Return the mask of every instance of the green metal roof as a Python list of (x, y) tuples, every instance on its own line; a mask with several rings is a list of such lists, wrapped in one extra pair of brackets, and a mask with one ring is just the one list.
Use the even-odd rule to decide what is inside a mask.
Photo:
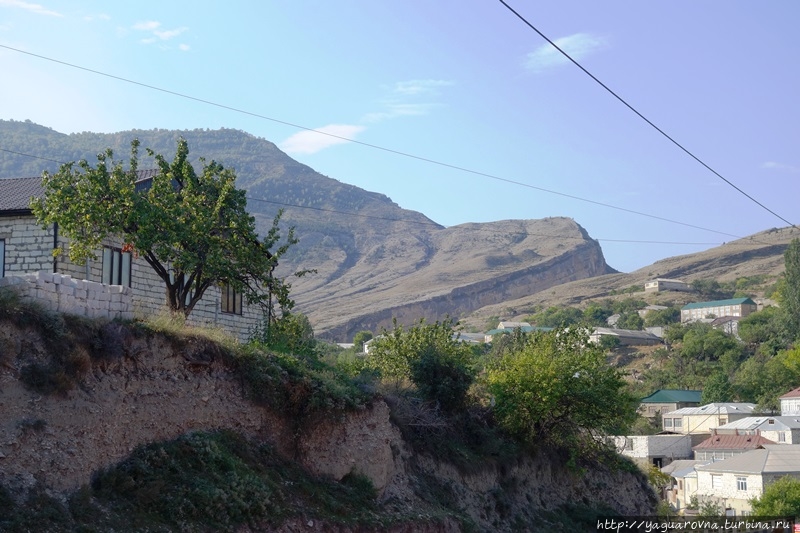
[(751, 298), (737, 298), (717, 301), (703, 302), (697, 302), (688, 304), (683, 307), (682, 310), (686, 310), (702, 308), (713, 307), (736, 305), (746, 304), (757, 305)]
[(641, 400), (642, 403), (700, 403), (702, 391), (694, 390), (679, 390), (663, 389), (655, 392), (649, 396)]

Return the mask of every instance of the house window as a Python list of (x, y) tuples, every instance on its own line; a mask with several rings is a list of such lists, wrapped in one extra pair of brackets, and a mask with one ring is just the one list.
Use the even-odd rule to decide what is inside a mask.
[(112, 285), (121, 285), (131, 287), (131, 252), (123, 252), (120, 248), (104, 247), (103, 252), (102, 277), (102, 283)]
[(221, 291), (221, 311), (224, 313), (237, 314), (242, 315), (242, 295), (234, 290), (232, 286), (227, 284), (223, 284), (220, 289)]
[(786, 433), (784, 432), (780, 432), (778, 435), (778, 441), (782, 443), (785, 443), (786, 441)]
[(737, 476), (736, 478), (737, 490), (742, 491), (746, 491), (747, 489), (747, 477), (741, 476)]
[(677, 429), (681, 429), (682, 427), (682, 418), (675, 418), (674, 421), (674, 428)]
[(719, 420), (719, 425), (724, 425), (728, 423), (728, 419), (725, 417), (721, 417)]
[(711, 484), (713, 489), (721, 489), (723, 485), (722, 480), (723, 482), (722, 476), (720, 475), (712, 475), (711, 478)]
[(0, 239), (0, 278), (4, 277), (5, 254), (5, 241), (4, 239)]
[(665, 418), (664, 421), (664, 427), (667, 428), (672, 428), (673, 426), (673, 419), (669, 418)]

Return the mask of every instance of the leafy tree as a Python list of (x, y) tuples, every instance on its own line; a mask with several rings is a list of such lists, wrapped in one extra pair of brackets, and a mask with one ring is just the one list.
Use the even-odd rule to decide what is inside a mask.
[(598, 326), (603, 326), (606, 324), (606, 320), (612, 315), (612, 310), (596, 303), (590, 303), (583, 312), (583, 317), (587, 324)]
[(734, 399), (734, 394), (727, 375), (719, 371), (713, 373), (706, 381), (705, 385), (702, 391), (701, 400), (701, 404), (705, 404), (721, 402), (730, 402)]
[(750, 501), (753, 513), (755, 516), (781, 517), (800, 517), (800, 480), (789, 476), (784, 476), (766, 486), (762, 495)]
[(431, 324), (426, 324), (424, 320), (406, 330), (395, 322), (393, 331), (385, 333), (372, 344), (366, 362), (367, 366), (380, 372), (383, 378), (395, 381), (397, 385), (409, 379), (425, 399), (438, 402), (442, 409), (452, 411), (463, 405), (467, 390), (475, 378), (472, 366), (472, 351), (468, 345), (454, 338), (453, 331), (455, 324), (451, 319)]
[(715, 280), (699, 279), (692, 281), (691, 287), (703, 297), (708, 298), (719, 298), (723, 296), (727, 296), (731, 295), (722, 293), (722, 288), (719, 282)]
[(299, 355), (316, 356), (317, 341), (315, 339), (313, 329), (307, 317), (299, 313), (286, 312), (279, 318), (269, 323), (265, 322), (256, 332), (251, 339), (277, 351)]
[(635, 311), (629, 311), (621, 314), (619, 319), (617, 322), (616, 327), (621, 329), (634, 330), (641, 330), (644, 325), (644, 321), (640, 315)]
[(785, 317), (790, 337), (793, 340), (800, 339), (800, 239), (793, 239), (789, 245), (784, 255), (785, 265), (785, 272), (779, 296), (782, 308), (785, 310)]
[(500, 423), (512, 434), (523, 440), (533, 441), (539, 439), (558, 444), (575, 444), (587, 432), (595, 434), (619, 434), (635, 417), (635, 399), (626, 392), (622, 371), (607, 365), (603, 348), (588, 342), (588, 336), (583, 329), (573, 328), (542, 332), (532, 332), (522, 348), (507, 353), (488, 368), (487, 379), (488, 388), (495, 400), (494, 413)]
[(148, 150), (148, 154), (155, 157), (157, 169), (148, 189), (140, 190), (136, 187), (139, 141), (131, 142), (131, 157), (127, 171), (121, 162), (114, 161), (111, 148), (100, 154), (94, 167), (85, 160), (62, 165), (57, 173), (43, 175), (44, 197), (33, 202), (32, 208), (42, 226), (57, 223), (61, 232), (70, 239), (69, 258), (80, 265), (91, 258), (107, 238), (120, 238), (127, 249), (143, 258), (164, 283), (167, 307), (173, 312), (188, 316), (208, 288), (217, 284), (226, 284), (245, 297), (247, 303), (264, 305), (270, 320), (275, 317), (274, 308), (275, 302), (284, 310), (290, 310), (293, 304), (289, 296), (289, 283), (275, 277), (274, 272), (280, 258), (297, 241), (291, 228), (284, 242), (275, 249), (281, 239), (278, 225), (281, 213), (276, 216), (268, 233), (260, 241), (255, 229), (255, 219), (247, 213), (245, 192), (236, 188), (234, 172), (213, 161), (200, 160), (203, 169), (198, 173), (189, 162), (189, 148), (185, 140), (180, 139), (172, 163)]
[(356, 351), (363, 351), (365, 343), (373, 338), (373, 333), (367, 330), (363, 330), (356, 333), (353, 338), (354, 348), (355, 346)]
[(652, 310), (647, 313), (644, 318), (644, 326), (651, 327), (665, 326), (680, 322), (680, 310), (676, 308), (666, 308), (668, 309)]
[(553, 306), (542, 311), (528, 318), (531, 323), (541, 327), (561, 327), (579, 323), (583, 318), (583, 314), (579, 309), (572, 307), (559, 307)]
[(751, 346), (757, 347), (760, 353), (774, 355), (780, 350), (787, 347), (790, 341), (789, 332), (785, 318), (785, 309), (774, 307), (768, 307), (760, 311), (753, 313), (741, 319), (738, 324), (738, 334), (742, 341)]

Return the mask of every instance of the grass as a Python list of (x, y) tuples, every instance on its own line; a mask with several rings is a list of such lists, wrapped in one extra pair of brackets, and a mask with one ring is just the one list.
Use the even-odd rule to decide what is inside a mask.
[(7, 491), (0, 489), (0, 531), (25, 532), (35, 522), (37, 531), (116, 531), (120, 532), (139, 531), (187, 532), (235, 531), (244, 526), (257, 530), (272, 528), (291, 518), (310, 516), (330, 524), (373, 528), (379, 530), (406, 517), (382, 513), (376, 501), (376, 491), (367, 478), (356, 474), (347, 475), (341, 482), (309, 475), (294, 463), (282, 459), (269, 446), (252, 442), (229, 431), (188, 434), (171, 441), (151, 444), (136, 449), (128, 459), (96, 474), (90, 484), (68, 495), (66, 504), (39, 490), (33, 491), (24, 505), (16, 505)]

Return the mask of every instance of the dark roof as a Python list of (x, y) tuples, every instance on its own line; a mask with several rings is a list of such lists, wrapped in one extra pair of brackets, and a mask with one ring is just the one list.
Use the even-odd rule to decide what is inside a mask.
[(702, 391), (694, 390), (677, 390), (663, 389), (655, 392), (649, 396), (641, 400), (642, 403), (695, 403), (699, 405), (701, 400)]
[(717, 301), (699, 302), (691, 303), (686, 305), (681, 309), (685, 310), (701, 308), (746, 304), (755, 305), (757, 304), (750, 298), (736, 298)]
[(0, 212), (10, 212), (7, 214), (23, 214), (30, 213), (30, 202), (33, 197), (40, 197), (43, 193), (41, 182), (42, 177), (33, 177), (29, 178), (18, 178), (0, 179)]
[(723, 435), (717, 434), (710, 437), (692, 448), (694, 450), (732, 450), (755, 449), (767, 444), (775, 444), (774, 442), (759, 435), (731, 435), (725, 434)]
[[(14, 178), (0, 179), (0, 215), (23, 215), (31, 213), (30, 206), (31, 198), (40, 197), (44, 194), (41, 177), (31, 177), (29, 178)], [(149, 188), (152, 178), (160, 173), (158, 169), (137, 170), (136, 190), (145, 190)]]

